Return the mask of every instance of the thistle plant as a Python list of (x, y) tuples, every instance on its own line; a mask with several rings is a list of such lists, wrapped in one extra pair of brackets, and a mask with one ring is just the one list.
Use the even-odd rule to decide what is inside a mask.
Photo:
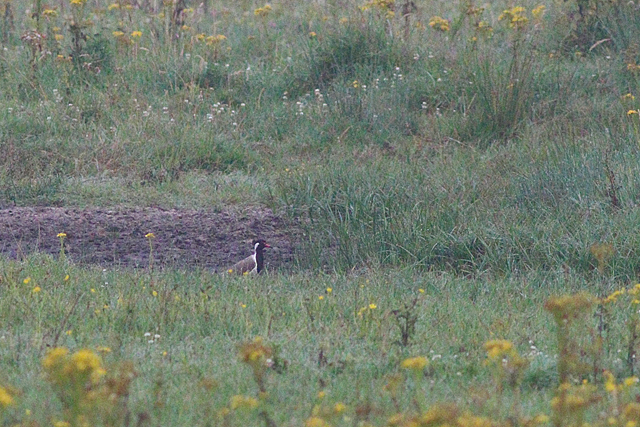
[(609, 317), (613, 309), (617, 308), (621, 309), (625, 317), (625, 326), (628, 333), (627, 340), (627, 350), (626, 365), (629, 375), (633, 376), (635, 373), (636, 347), (640, 333), (640, 284), (636, 284), (635, 286), (629, 289), (623, 288), (615, 291), (601, 300), (603, 317)]
[(63, 406), (63, 417), (72, 426), (82, 426), (90, 421), (97, 403), (96, 393), (106, 372), (102, 366), (102, 362), (99, 356), (90, 350), (86, 349), (80, 350), (71, 355), (68, 349), (61, 347), (50, 350), (42, 361), (42, 365), (53, 388)]
[[(265, 345), (261, 337), (256, 337), (253, 341), (242, 344), (239, 349), (239, 357), (241, 361), (251, 368), (254, 380), (258, 388), (258, 393), (259, 403), (263, 405), (268, 396), (265, 380), (265, 376), (267, 369), (273, 365), (273, 349), (269, 346)], [(259, 413), (264, 422), (266, 427), (275, 427), (275, 423), (263, 406)], [(258, 401), (252, 398), (250, 406), (254, 407), (258, 407)], [(242, 406), (246, 406), (248, 400), (242, 399), (243, 404), (237, 403), (236, 407)], [(232, 409), (234, 409), (232, 400)]]
[(588, 372), (589, 366), (581, 358), (583, 353), (592, 353), (591, 349), (586, 348), (571, 337), (571, 329), (574, 324), (592, 314), (591, 309), (597, 301), (592, 295), (585, 293), (580, 293), (573, 295), (567, 295), (549, 298), (543, 307), (553, 315), (556, 326), (556, 331), (558, 350), (558, 360), (557, 364), (559, 384), (556, 394), (552, 401), (553, 414), (552, 421), (555, 427), (559, 427), (567, 425), (582, 425), (584, 411), (595, 401), (595, 388), (585, 383), (579, 388), (572, 387), (570, 380), (574, 377), (579, 377)]
[(487, 358), (484, 363), (492, 372), (497, 398), (501, 398), (506, 387), (510, 392), (514, 399), (511, 409), (511, 416), (515, 419), (520, 418), (520, 387), (524, 373), (529, 364), (528, 360), (521, 357), (511, 342), (503, 339), (492, 340), (487, 341), (484, 346), (487, 353)]

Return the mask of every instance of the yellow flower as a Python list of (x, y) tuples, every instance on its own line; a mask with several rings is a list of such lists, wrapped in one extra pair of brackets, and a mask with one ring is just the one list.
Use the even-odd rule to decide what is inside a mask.
[(42, 366), (47, 370), (50, 370), (60, 365), (65, 361), (69, 351), (67, 348), (61, 347), (57, 347), (48, 351), (47, 355), (45, 357), (42, 362)]
[(639, 114), (639, 111), (638, 110), (634, 110), (632, 109), (627, 111), (627, 115), (630, 116), (634, 114)]
[(544, 414), (539, 414), (533, 418), (533, 422), (537, 424), (544, 424), (549, 422), (550, 421), (550, 417)]
[(544, 5), (540, 5), (535, 8), (531, 10), (531, 13), (534, 18), (539, 19), (543, 14), (546, 7)]
[(228, 274), (232, 274), (233, 273), (233, 269), (229, 269), (227, 272)]
[(140, 31), (134, 31), (131, 33), (131, 37), (136, 38), (136, 37), (139, 38), (142, 36), (142, 32)]
[(316, 32), (312, 31), (308, 33), (309, 37), (313, 38), (317, 36)]
[(359, 82), (356, 80), (355, 79), (352, 83), (352, 85), (354, 88), (358, 88), (359, 86)]
[(37, 286), (33, 288), (32, 293), (36, 294), (37, 293), (41, 292), (41, 287)]
[(64, 277), (64, 281), (68, 281), (70, 278), (69, 274), (68, 274)]
[(491, 36), (493, 32), (493, 28), (485, 21), (480, 21), (476, 23), (475, 27), (476, 31), (477, 31), (482, 34), (489, 37)]
[(628, 93), (621, 97), (626, 100), (634, 100), (635, 98), (634, 94)]
[(486, 342), (484, 346), (488, 356), (491, 359), (497, 359), (502, 357), (511, 353), (513, 349), (513, 345), (510, 341), (504, 340), (498, 339), (500, 340), (491, 340)]
[(158, 292), (154, 290), (153, 289), (152, 294), (155, 298), (156, 297), (158, 296)]
[(181, 28), (182, 31), (188, 31), (192, 28), (191, 27), (187, 25), (183, 25)]
[(249, 396), (240, 395), (236, 395), (231, 397), (230, 406), (232, 410), (239, 409), (253, 409), (257, 407), (259, 403), (257, 399)]
[(625, 379), (623, 383), (625, 386), (629, 387), (635, 384), (639, 381), (638, 377), (634, 376), (633, 376)]
[(14, 400), (12, 396), (7, 389), (1, 386), (0, 387), (0, 407), (7, 407), (14, 404)]
[(326, 290), (327, 293), (331, 293), (332, 292), (332, 288), (330, 287), (329, 286)]
[(73, 332), (72, 330), (67, 330), (66, 333), (67, 336), (71, 336)]
[(56, 10), (50, 9), (46, 9), (42, 11), (42, 15), (45, 16), (55, 17), (58, 16), (58, 12)]
[(256, 337), (252, 342), (244, 343), (240, 348), (240, 352), (239, 357), (243, 362), (253, 366), (257, 366), (261, 364), (263, 360), (271, 357), (272, 352), (271, 348), (264, 345), (261, 337)]
[(330, 427), (332, 426), (328, 422), (321, 418), (316, 416), (312, 416), (306, 420), (304, 426), (307, 427)]
[(610, 393), (611, 393), (615, 392), (617, 388), (616, 385), (615, 377), (613, 375), (610, 371), (606, 371), (604, 372), (605, 382), (605, 390)]
[(334, 406), (333, 411), (335, 412), (333, 413), (339, 414), (345, 411), (346, 409), (346, 405), (340, 402), (337, 402)]
[(96, 348), (96, 351), (103, 353), (110, 353), (112, 350), (111, 351), (110, 347), (102, 346), (100, 346)]
[(23, 282), (25, 284), (29, 284), (31, 280), (31, 277), (28, 277), (24, 279)]
[(54, 37), (56, 41), (62, 41), (64, 38), (65, 37), (61, 34), (55, 34)]
[(323, 300), (324, 299), (324, 295), (323, 297), (322, 295), (318, 297), (319, 300)]
[(528, 18), (525, 17), (524, 14), (527, 10), (523, 7), (513, 7), (513, 8), (502, 11), (504, 12), (499, 16), (498, 20), (502, 21), (503, 20), (507, 22), (510, 28), (518, 29), (523, 28), (524, 24), (528, 23)]
[(225, 36), (221, 34), (217, 34), (219, 35), (214, 35), (206, 37), (206, 44), (211, 46), (219, 43), (227, 39), (226, 36)]
[(377, 308), (377, 305), (373, 303), (372, 303), (370, 304), (369, 305), (369, 309), (372, 310)]
[(113, 30), (112, 35), (117, 38), (124, 36), (124, 32), (120, 31), (114, 31)]
[(626, 290), (624, 289), (620, 289), (622, 290), (617, 290), (602, 300), (602, 303), (605, 304), (618, 301), (617, 300), (618, 296), (625, 294)]
[(87, 0), (71, 0), (70, 3), (71, 5), (76, 6), (81, 6), (86, 3)]
[(71, 361), (75, 368), (79, 372), (91, 372), (100, 368), (101, 368), (101, 362), (99, 356), (95, 354), (95, 353), (88, 349), (81, 349), (72, 355)]
[(154, 239), (155, 237), (155, 236), (151, 231), (149, 234), (148, 232), (145, 236), (145, 238), (150, 239)]
[(272, 8), (269, 4), (267, 4), (261, 8), (258, 8), (254, 10), (254, 15), (256, 16), (265, 17), (271, 12)]
[(422, 371), (428, 364), (428, 360), (424, 357), (415, 357), (411, 358), (407, 358), (401, 362), (401, 368), (417, 371)]
[(430, 20), (428, 25), (432, 28), (439, 31), (444, 32), (446, 32), (450, 30), (450, 26), (449, 21), (439, 16), (435, 16), (430, 19)]
[(421, 288), (417, 291), (419, 291), (419, 293), (425, 293), (425, 290)]
[(319, 399), (323, 399), (326, 395), (326, 392), (324, 391), (319, 391), (317, 395), (318, 400)]

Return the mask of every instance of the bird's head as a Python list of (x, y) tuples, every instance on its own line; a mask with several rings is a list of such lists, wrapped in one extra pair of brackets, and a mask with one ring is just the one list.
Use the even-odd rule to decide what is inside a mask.
[(271, 248), (271, 246), (263, 239), (255, 239), (253, 242), (254, 249), (255, 251), (262, 250), (266, 248)]

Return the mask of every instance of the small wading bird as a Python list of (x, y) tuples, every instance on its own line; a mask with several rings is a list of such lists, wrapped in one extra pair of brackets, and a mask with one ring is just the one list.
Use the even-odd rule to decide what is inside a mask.
[(260, 274), (264, 268), (264, 248), (271, 248), (264, 239), (257, 239), (253, 241), (254, 253), (250, 256), (235, 264), (228, 270), (228, 274), (237, 274), (241, 275), (248, 274)]

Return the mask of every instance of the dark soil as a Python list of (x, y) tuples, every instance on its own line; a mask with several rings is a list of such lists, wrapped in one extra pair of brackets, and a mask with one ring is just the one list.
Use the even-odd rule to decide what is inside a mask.
[(149, 267), (150, 248), (146, 233), (153, 233), (153, 262), (155, 267), (171, 266), (180, 268), (198, 266), (221, 271), (252, 253), (251, 241), (255, 238), (264, 238), (273, 248), (265, 251), (267, 269), (275, 270), (289, 267), (292, 261), (293, 241), (297, 233), (286, 221), (269, 210), (259, 208), (219, 212), (195, 210), (166, 210), (155, 208), (125, 209), (87, 209), (34, 207), (29, 208), (0, 209), (0, 254), (10, 258), (18, 259), (34, 252), (42, 252), (56, 255), (60, 254), (60, 241), (56, 234), (64, 232), (68, 235), (64, 242), (66, 256), (75, 263), (96, 264), (103, 266), (119, 265), (130, 267)]

